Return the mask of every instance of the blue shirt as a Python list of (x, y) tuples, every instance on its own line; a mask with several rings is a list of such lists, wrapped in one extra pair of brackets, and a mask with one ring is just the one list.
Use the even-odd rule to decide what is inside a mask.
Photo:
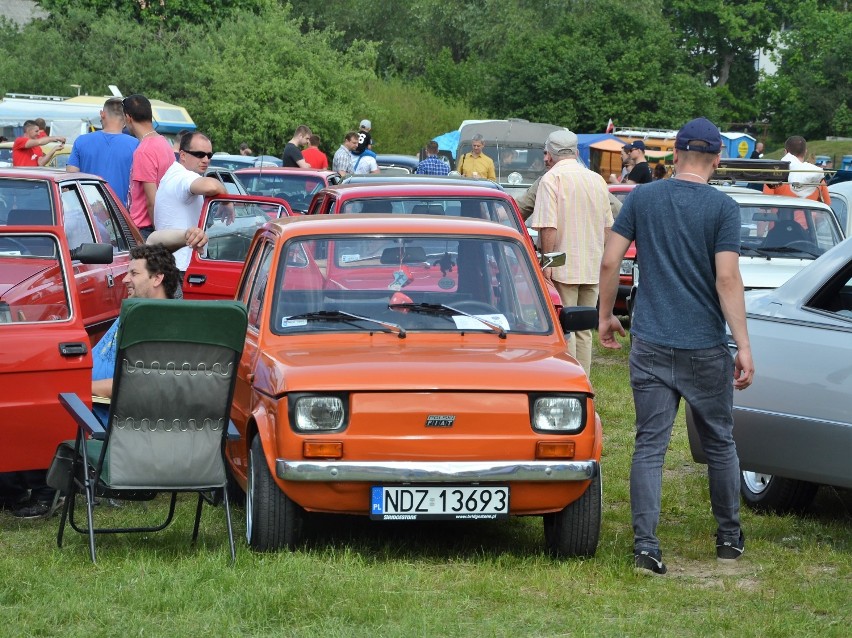
[(640, 277), (631, 330), (636, 337), (657, 345), (680, 349), (710, 348), (726, 343), (725, 322), (716, 288), (715, 254), (730, 251), (740, 254), (740, 208), (732, 198), (708, 185), (676, 179), (665, 179), (636, 187), (628, 196), (611, 230), (630, 240), (635, 240)]
[(449, 165), (436, 156), (428, 156), (427, 158), (418, 163), (415, 174), (434, 175), (448, 175), (450, 170)]
[(123, 204), (127, 207), (130, 182), (130, 173), (134, 152), (140, 142), (134, 137), (123, 133), (106, 133), (101, 130), (80, 136), (75, 139), (67, 164), (79, 168), (81, 172), (95, 174), (105, 179)]
[(117, 353), (117, 332), (120, 321), (117, 318), (114, 323), (98, 342), (92, 351), (92, 359), (93, 363), (92, 374), (92, 380), (113, 379)]

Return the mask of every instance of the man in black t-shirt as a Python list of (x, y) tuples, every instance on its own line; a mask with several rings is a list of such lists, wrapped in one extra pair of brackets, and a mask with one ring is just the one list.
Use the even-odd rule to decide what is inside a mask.
[(641, 140), (637, 140), (628, 145), (629, 149), (629, 156), (635, 163), (633, 168), (627, 176), (627, 184), (643, 184), (652, 182), (652, 174), (645, 157), (645, 143)]
[(305, 125), (300, 125), (297, 128), (292, 139), (286, 145), (282, 155), (283, 167), (290, 167), (311, 168), (311, 166), (304, 158), (300, 149), (308, 145), (310, 136), (312, 135), (311, 129)]
[(365, 119), (360, 122), (358, 134), (358, 146), (351, 152), (355, 155), (361, 155), (365, 150), (371, 146), (372, 140), (370, 132), (371, 128), (371, 124), (370, 120)]

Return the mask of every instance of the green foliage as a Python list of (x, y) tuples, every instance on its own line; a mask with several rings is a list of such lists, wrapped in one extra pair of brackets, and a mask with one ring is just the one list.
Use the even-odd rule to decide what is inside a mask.
[(777, 74), (766, 79), (761, 90), (764, 109), (771, 115), (775, 137), (780, 140), (792, 134), (803, 135), (807, 140), (831, 135), (852, 135), (849, 124), (849, 106), (852, 102), (852, 28), (852, 12), (846, 9), (822, 8), (817, 0), (807, 0), (798, 4), (792, 18), (794, 27), (781, 35), (783, 45), (779, 48), (779, 64)]
[(218, 24), (244, 10), (258, 12), (275, 4), (274, 0), (36, 0), (37, 4), (54, 17), (66, 15), (76, 9), (90, 9), (99, 14), (114, 10), (140, 23), (159, 25), (168, 29), (179, 27), (184, 24)]

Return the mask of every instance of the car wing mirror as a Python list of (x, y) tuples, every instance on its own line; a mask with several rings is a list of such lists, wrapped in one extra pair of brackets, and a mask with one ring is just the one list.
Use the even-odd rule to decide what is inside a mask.
[(70, 250), (70, 255), (72, 260), (78, 260), (83, 263), (88, 264), (111, 264), (113, 261), (113, 245), (105, 243), (84, 243), (79, 246)]
[(559, 317), (560, 325), (565, 333), (587, 330), (591, 330), (597, 327), (598, 323), (598, 310), (594, 307), (577, 306), (573, 307), (564, 307), (560, 309)]
[(542, 269), (556, 267), (564, 266), (566, 262), (566, 253), (562, 252), (556, 252), (552, 253), (544, 253), (540, 255), (539, 262)]

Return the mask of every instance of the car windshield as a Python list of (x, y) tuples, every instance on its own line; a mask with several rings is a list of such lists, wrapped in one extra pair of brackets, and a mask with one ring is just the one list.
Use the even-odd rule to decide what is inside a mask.
[(67, 320), (72, 316), (66, 274), (58, 257), (59, 247), (55, 236), (48, 234), (28, 234), (0, 233), (0, 325), (10, 323), (35, 323)]
[(285, 214), (283, 205), (277, 204), (221, 200), (217, 200), (210, 203), (205, 216), (204, 227), (208, 237), (208, 243), (201, 259), (241, 262), (245, 260), (249, 246), (256, 230), (266, 222)]
[(782, 206), (759, 206), (740, 204), (741, 224), (741, 249), (744, 256), (754, 253), (764, 256), (778, 257), (787, 255), (798, 258), (814, 259), (841, 241), (831, 212), (818, 208), (812, 208), (805, 205), (792, 207)]
[(420, 214), (476, 218), (496, 222), (525, 234), (517, 215), (509, 202), (503, 199), (484, 197), (451, 197), (435, 196), (433, 197), (377, 198), (349, 199), (342, 204), (338, 212), (345, 213)]
[(326, 186), (325, 181), (321, 177), (301, 174), (283, 174), (279, 172), (256, 171), (258, 172), (241, 171), (238, 176), (249, 194), (280, 198), (287, 201), (293, 211), (306, 212), (314, 194)]
[(516, 333), (544, 334), (552, 330), (551, 316), (527, 248), (519, 239), (446, 236), (359, 236), (299, 238), (284, 245), (276, 280), (276, 296), (271, 329), (276, 334), (349, 331), (391, 332), (401, 336), (419, 331), (487, 332), (503, 337)]
[(0, 179), (0, 226), (41, 225), (53, 225), (54, 219), (51, 204), (49, 185), (46, 181), (40, 180), (8, 179)]
[[(531, 149), (529, 144), (514, 146), (510, 144), (486, 144), (483, 153), (490, 157), (494, 163), (497, 182), (506, 182), (510, 173), (519, 173), (524, 183), (530, 183), (540, 176), (545, 170), (543, 144), (543, 139), (541, 145)], [(459, 151), (462, 155), (471, 151), (471, 145), (469, 141), (462, 144)]]

